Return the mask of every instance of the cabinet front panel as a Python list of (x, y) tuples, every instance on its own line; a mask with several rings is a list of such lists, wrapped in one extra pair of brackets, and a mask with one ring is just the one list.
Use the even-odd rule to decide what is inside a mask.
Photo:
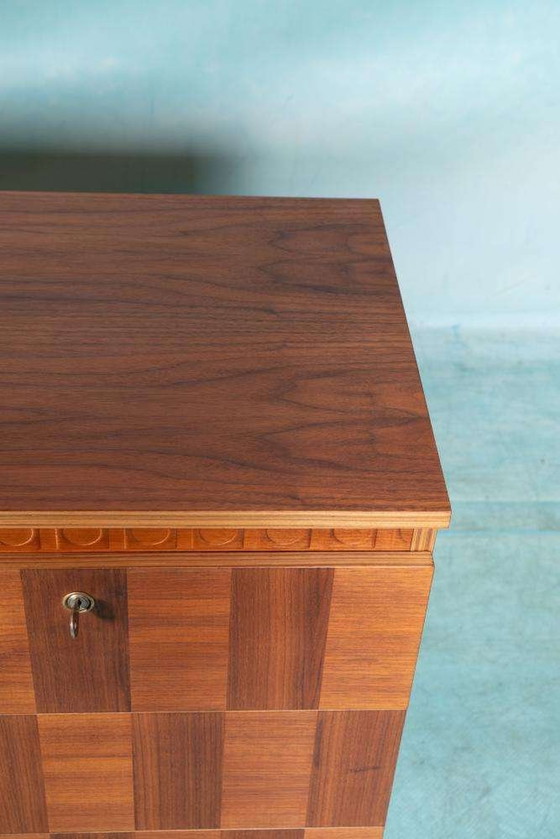
[(38, 716), (48, 812), (49, 828), (55, 831), (134, 830), (131, 723), (130, 714), (59, 714)]
[(0, 713), (30, 714), (35, 712), (35, 697), (33, 687), (32, 673), (20, 575), (18, 571), (0, 572), (1, 607), (0, 612)]
[(333, 571), (326, 568), (262, 568), (258, 569), (234, 569), (232, 583), (232, 623), (231, 627), (228, 707), (232, 709), (309, 709), (318, 707), (324, 651), (328, 624)]
[[(237, 839), (379, 839), (384, 822), (432, 573), (431, 563), (327, 567), (28, 569), (13, 571), (2, 572), (4, 607), (0, 649), (6, 650), (5, 700), (11, 701), (10, 684), (31, 707), (31, 673), (39, 717), (22, 714), (0, 717), (0, 830), (6, 833), (45, 833), (65, 839), (73, 832), (83, 839), (182, 839)], [(78, 637), (70, 638), (68, 613), (61, 601), (69, 591), (84, 591), (96, 598), (96, 610), (81, 616)]]
[[(22, 571), (23, 591), (29, 637), (37, 710), (43, 713), (77, 713), (123, 711), (130, 709), (128, 666), (128, 651), (126, 571), (113, 569), (101, 570), (78, 569), (58, 570), (39, 570), (32, 569)], [(92, 594), (96, 602), (95, 610), (80, 617), (80, 630), (77, 638), (71, 638), (69, 628), (70, 613), (62, 606), (64, 595), (76, 591)]]
[(304, 839), (304, 829), (281, 830), (255, 829), (253, 830), (229, 830), (221, 831), (221, 839)]
[(248, 827), (299, 827), (305, 825), (308, 795), (311, 772), (317, 713), (313, 711), (285, 712), (228, 712), (226, 719), (222, 811), (221, 825), (225, 828)]
[[(0, 642), (4, 665), (0, 670), (0, 711), (27, 713), (36, 709), (30, 681), (32, 673), (37, 710), (42, 713), (83, 713), (125, 711), (183, 711), (345, 709), (400, 710), (407, 707), (432, 575), (431, 565), (381, 566), (324, 568), (287, 567), (183, 569), (23, 569), (21, 590), (18, 572), (1, 571), (3, 609)], [(69, 612), (61, 606), (64, 595), (75, 590), (87, 591), (97, 600), (94, 611), (81, 616), (78, 638), (69, 637)], [(28, 630), (22, 620), (25, 609)]]
[(8, 833), (42, 832), (48, 830), (47, 816), (41, 762), (37, 720), (35, 716), (16, 715), (12, 716), (0, 716), (0, 831)]
[(404, 712), (350, 711), (239, 711), (195, 713), (50, 714), (0, 717), (0, 757), (2, 764), (0, 827), (6, 833), (40, 832), (71, 833), (140, 831), (139, 837), (163, 831), (219, 829), (233, 831), (369, 825), (378, 828), (385, 819)]
[(230, 609), (230, 569), (216, 569), (185, 571), (174, 569), (130, 570), (128, 576), (131, 692), (133, 711), (223, 710), (226, 706), (226, 694)]
[[(383, 833), (383, 827), (366, 827), (334, 828), (267, 829), (207, 830), (155, 831), (117, 832), (51, 833), (28, 833), (18, 834), (18, 839), (382, 839)], [(14, 835), (0, 833), (0, 839), (14, 839)]]
[(142, 830), (220, 827), (220, 813), (223, 741), (223, 715), (218, 713), (159, 713), (157, 714), (134, 714), (134, 762), (136, 825)]
[(385, 821), (405, 712), (394, 711), (388, 712), (363, 711), (359, 712), (322, 712), (318, 722), (307, 818), (308, 825), (323, 826), (336, 825), (345, 826), (369, 824), (383, 824)]

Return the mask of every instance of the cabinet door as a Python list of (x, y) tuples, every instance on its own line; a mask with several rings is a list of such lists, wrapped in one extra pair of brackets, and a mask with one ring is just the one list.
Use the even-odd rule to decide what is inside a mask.
[[(381, 828), (384, 821), (431, 580), (430, 564), (409, 566), (197, 568), (23, 570), (0, 572), (0, 648), (5, 662), (0, 677), (0, 766), (9, 768), (0, 775), (0, 832), (61, 833), (203, 830), (229, 833), (224, 839), (236, 839), (245, 830), (304, 831), (307, 838), (324, 839), (322, 829)], [(79, 635), (72, 639), (63, 599), (70, 591), (84, 591), (96, 599), (95, 610), (81, 617)]]
[[(1, 572), (0, 649), (0, 713), (88, 713), (130, 711), (307, 710), (316, 709), (401, 710), (407, 707), (432, 574), (431, 565), (318, 568), (282, 567), (183, 569), (32, 569)], [(61, 607), (64, 595), (81, 590), (95, 597), (96, 609), (82, 617), (78, 638), (69, 637), (69, 613)]]

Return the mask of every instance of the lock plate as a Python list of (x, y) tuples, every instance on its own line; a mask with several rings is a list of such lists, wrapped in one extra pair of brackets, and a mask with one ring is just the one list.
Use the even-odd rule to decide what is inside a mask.
[(89, 594), (82, 592), (71, 592), (63, 597), (63, 606), (70, 611), (82, 613), (87, 612), (92, 610), (95, 604), (94, 598)]

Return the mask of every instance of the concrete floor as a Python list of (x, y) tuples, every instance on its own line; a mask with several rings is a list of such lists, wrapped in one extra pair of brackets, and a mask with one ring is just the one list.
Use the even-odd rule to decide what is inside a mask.
[(453, 528), (439, 536), (436, 552), (436, 575), (410, 709), (407, 718), (385, 839), (558, 839), (560, 835), (560, 428), (560, 338), (549, 335), (481, 332), (466, 334), (456, 331), (416, 333), (415, 344), (454, 509)]

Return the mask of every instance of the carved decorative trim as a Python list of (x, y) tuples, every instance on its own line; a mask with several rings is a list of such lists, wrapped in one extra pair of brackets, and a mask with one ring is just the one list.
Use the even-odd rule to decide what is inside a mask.
[(0, 528), (0, 553), (75, 552), (194, 551), (388, 551), (430, 550), (428, 547), (417, 547), (427, 540), (416, 536), (420, 531), (392, 529), (352, 529), (342, 528), (320, 529), (276, 529), (174, 528), (29, 528)]

